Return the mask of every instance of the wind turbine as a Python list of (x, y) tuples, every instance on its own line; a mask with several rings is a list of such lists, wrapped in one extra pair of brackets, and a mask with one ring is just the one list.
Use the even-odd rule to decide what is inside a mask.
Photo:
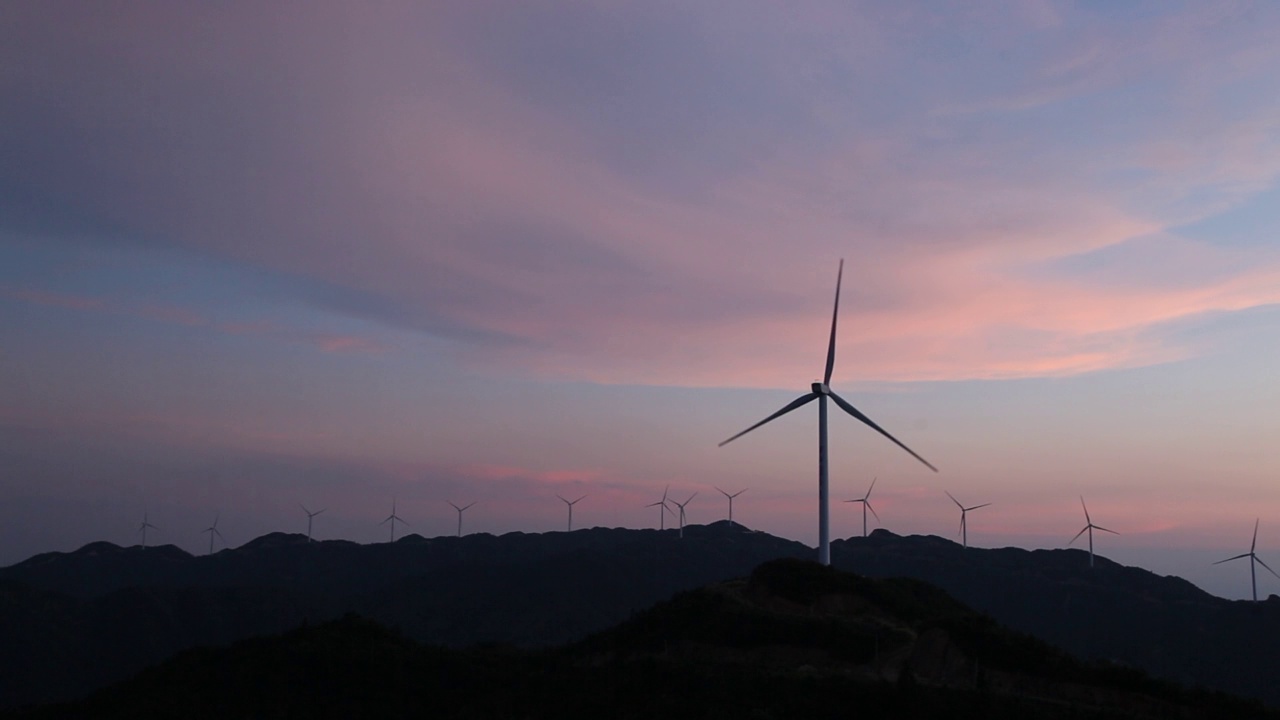
[(1093, 524), (1089, 515), (1082, 497), (1081, 498), (1082, 507), (1086, 516), (1087, 525), (1071, 540), (1071, 544), (1088, 530), (1090, 564), (1090, 568), (1094, 567), (1093, 533), (1094, 529), (1118, 535), (1116, 531), (1110, 530)]
[(465, 510), (476, 504), (477, 500), (465, 506), (460, 507), (450, 501), (448, 503), (458, 511), (457, 537), (462, 537), (462, 515)]
[(158, 530), (159, 528), (149, 523), (147, 511), (144, 508), (144, 518), (138, 529), (142, 536), (141, 548), (146, 548), (146, 532), (148, 528)]
[(953, 502), (960, 508), (962, 515), (960, 525), (960, 533), (962, 536), (962, 546), (967, 549), (967, 512), (991, 505), (991, 503), (986, 503), (966, 508), (948, 492), (944, 491)]
[(863, 536), (867, 537), (867, 511), (870, 510), (873, 516), (875, 516), (879, 523), (880, 519), (872, 506), (870, 506), (869, 497), (875, 484), (877, 478), (873, 478), (873, 481), (866, 494), (861, 498), (847, 500), (844, 502), (858, 503), (862, 503), (863, 507)]
[(215, 535), (218, 539), (223, 540), (225, 547), (225, 540), (217, 528), (217, 524), (220, 517), (220, 511), (215, 517), (213, 524), (202, 532), (209, 533), (209, 555), (213, 553)]
[(313, 512), (308, 510), (305, 506), (300, 504), (301, 509), (303, 509), (308, 518), (308, 523), (307, 538), (308, 542), (312, 542), (312, 522), (314, 517), (324, 512), (328, 508)]
[(716, 489), (728, 499), (729, 509), (728, 519), (731, 525), (733, 524), (733, 517), (732, 513), (733, 499), (747, 491), (747, 489), (742, 489), (735, 493), (731, 494), (721, 489), (716, 486), (712, 486)]
[(557, 492), (556, 496), (566, 504), (568, 508), (568, 521), (567, 530), (572, 531), (572, 522), (573, 506), (586, 497), (585, 494), (572, 502), (561, 496)]
[(378, 524), (381, 525), (390, 523), (390, 541), (394, 543), (395, 533), (395, 522), (398, 521), (406, 525), (408, 525), (407, 521), (405, 521), (396, 514), (396, 501), (393, 497), (393, 507), (390, 515)]
[(1256, 520), (1252, 543), (1250, 552), (1232, 557), (1212, 564), (1220, 564), (1243, 558), (1250, 558), (1251, 577), (1253, 601), (1257, 603), (1256, 570), (1254, 564), (1260, 564), (1270, 572), (1280, 578), (1267, 564), (1255, 555), (1256, 543), (1259, 520)]
[(662, 498), (660, 501), (646, 505), (645, 507), (649, 507), (660, 506), (660, 530), (664, 530), (665, 528), (664, 524), (666, 512), (670, 512), (670, 509), (667, 505), (667, 501), (669, 489), (669, 484), (664, 489), (664, 493)]
[(819, 563), (830, 565), (829, 519), (827, 402), (828, 397), (843, 410), (881, 434), (935, 472), (937, 469), (849, 403), (832, 391), (829, 386), (834, 368), (838, 311), (843, 264), (841, 259), (839, 269), (831, 329), (823, 381), (811, 383), (811, 391), (801, 396), (763, 420), (720, 443), (721, 447), (749, 432), (816, 399), (819, 404), (818, 444), (819, 466), (818, 472), (819, 486)]
[(671, 502), (679, 508), (679, 537), (683, 538), (683, 528), (686, 518), (685, 507), (697, 494), (696, 490), (683, 504), (674, 500)]

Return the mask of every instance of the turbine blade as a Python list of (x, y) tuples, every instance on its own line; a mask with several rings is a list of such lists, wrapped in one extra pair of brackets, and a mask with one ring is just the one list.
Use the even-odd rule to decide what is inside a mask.
[(474, 502), (470, 503), (462, 508), (460, 510), (464, 511), (475, 505), (478, 501), (472, 501)]
[(878, 477), (873, 477), (873, 481), (864, 497), (864, 500), (869, 498), (870, 495), (873, 490), (876, 483)]
[(1110, 533), (1119, 535), (1119, 533), (1115, 531), (1109, 529), (1094, 525), (1094, 529)]
[(447, 501), (448, 504), (452, 506), (455, 510), (461, 511), (461, 508), (455, 504), (451, 501)]
[(560, 499), (567, 504), (569, 504), (569, 501), (562, 496), (561, 496), (557, 493), (555, 493), (555, 496), (559, 499)]
[(985, 507), (989, 506), (993, 503), (985, 503), (979, 505), (966, 508), (967, 511), (971, 511)]
[(696, 490), (685, 502), (684, 504), (687, 504), (698, 494)]
[(1087, 507), (1084, 502), (1082, 495), (1080, 498), (1083, 510), (1086, 516), (1087, 524), (1091, 524), (1091, 519), (1087, 510)]
[(1072, 544), (1082, 535), (1089, 529), (1087, 525), (1075, 536), (1072, 539), (1068, 544)]
[(867, 508), (872, 514), (876, 518), (877, 522), (881, 522), (880, 518), (874, 509), (867, 500), (862, 500)]
[(1256, 541), (1259, 523), (1261, 519), (1255, 519), (1255, 528), (1253, 536), (1253, 540), (1251, 544), (1251, 553), (1256, 550)]
[(575, 500), (570, 504), (575, 504), (583, 499), (587, 496), (587, 494), (583, 494), (585, 495), (581, 496)]
[(301, 509), (303, 509), (305, 514), (309, 516), (313, 515), (312, 514), (304, 505), (300, 503), (299, 505)]
[(666, 504), (662, 501), (657, 501), (659, 502), (652, 503), (645, 506), (643, 507), (652, 507), (660, 505), (664, 505)]
[(937, 472), (937, 468), (902, 443), (881, 427), (842, 398), (834, 393), (830, 393), (830, 397), (843, 409), (852, 416), (860, 420), (884, 436), (914, 457), (935, 472)]
[(1260, 564), (1275, 576), (1280, 579), (1280, 574), (1278, 574), (1263, 561), (1255, 555), (1252, 557)]
[(662, 501), (665, 505), (669, 491), (669, 484), (664, 487), (664, 493), (662, 499)]
[(824, 376), (824, 384), (829, 385), (833, 373), (835, 357), (837, 323), (838, 317), (838, 310), (843, 267), (843, 259), (841, 259), (839, 266), (830, 337), (825, 369)]
[(746, 492), (749, 488), (745, 488), (730, 496), (731, 498), (735, 498), (740, 495)]
[(944, 493), (951, 499), (952, 499), (955, 504), (963, 511), (965, 510), (961, 503), (952, 496), (949, 492), (944, 490)]
[(726, 496), (727, 497), (731, 497), (728, 493), (718, 487), (713, 485), (714, 488), (722, 494)]
[(1250, 557), (1251, 553), (1247, 553), (1239, 555), (1212, 563), (1210, 563), (1214, 565), (1232, 561), (1243, 558)]
[(773, 414), (722, 442), (718, 444), (719, 448), (759, 427), (808, 403), (819, 397), (816, 393), (809, 393), (796, 399)]
[(312, 514), (313, 516), (317, 516), (321, 514), (327, 510), (327, 508), (324, 508)]

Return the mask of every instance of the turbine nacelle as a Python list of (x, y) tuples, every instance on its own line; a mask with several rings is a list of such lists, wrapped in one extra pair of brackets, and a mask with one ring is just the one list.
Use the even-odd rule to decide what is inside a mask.
[(821, 382), (815, 382), (811, 384), (811, 392), (816, 395), (830, 395), (832, 394), (828, 384)]

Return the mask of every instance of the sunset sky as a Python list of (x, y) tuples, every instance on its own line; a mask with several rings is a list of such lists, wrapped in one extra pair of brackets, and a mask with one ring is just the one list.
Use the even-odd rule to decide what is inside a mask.
[[(1258, 517), (1258, 555), (1280, 569), (1280, 4), (1222, 2), (470, 2), (402, 3), (15, 2), (0, 7), (0, 564), (97, 540), (134, 544), (144, 512), (159, 529), (148, 540), (203, 552), (213, 516), (232, 547), (272, 530), (306, 531), (300, 503), (329, 510), (315, 519), (317, 537), (382, 542), (393, 497), (410, 533), (452, 534), (457, 517), (446, 501), (468, 502), (467, 531), (563, 530), (562, 495), (589, 495), (575, 510), (575, 525), (651, 527), (666, 485), (698, 524), (724, 517), (727, 503), (713, 487), (750, 490), (735, 502), (735, 517), (754, 528), (816, 544), (816, 410), (808, 406), (721, 449), (715, 444), (776, 410), (821, 377), (838, 261), (846, 260), (834, 389), (934, 464), (937, 475), (848, 416), (832, 414), (832, 497), (855, 498), (878, 476), (873, 504), (890, 531), (956, 537), (959, 516), (944, 490), (968, 504), (994, 503), (969, 517), (971, 545), (1061, 548), (1083, 525), (1082, 494), (1095, 521), (1122, 534), (1097, 538), (1099, 553), (1238, 598), (1248, 595), (1247, 567), (1207, 563), (1246, 551)], [(857, 505), (833, 506), (834, 537), (861, 532)], [(1280, 594), (1280, 579), (1262, 574), (1259, 592)]]

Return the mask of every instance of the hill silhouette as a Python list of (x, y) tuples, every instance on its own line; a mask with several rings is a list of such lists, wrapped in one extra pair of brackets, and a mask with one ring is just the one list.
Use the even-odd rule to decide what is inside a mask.
[(747, 578), (682, 593), (611, 629), (562, 648), (527, 651), (495, 648), (452, 649), (422, 645), (371, 621), (352, 616), (277, 636), (242, 641), (228, 648), (192, 650), (79, 703), (31, 712), (30, 718), (70, 715), (99, 717), (178, 716), (191, 718), (347, 716), (471, 718), (488, 717), (783, 717), (847, 715), (853, 708), (863, 718), (1178, 718), (1275, 717), (1259, 704), (1155, 681), (1138, 672), (1086, 665), (1036, 639), (1006, 630), (930, 585), (912, 580), (872, 580), (800, 560), (780, 560), (762, 564)]
[[(342, 541), (307, 543), (303, 535), (271, 534), (240, 547), (198, 557), (170, 546), (143, 548), (94, 543), (71, 553), (45, 553), (0, 571), (0, 707), (68, 700), (124, 679), (187, 648), (217, 645), (335, 619), (353, 612), (401, 632), (408, 640), (459, 649), (480, 644), (533, 648), (568, 644), (618, 624), (674, 594), (748, 575), (757, 565), (778, 558), (812, 558), (815, 551), (799, 543), (721, 522), (687, 527), (681, 540), (674, 531), (597, 529), (538, 534), (474, 535), (428, 539), (412, 534), (393, 543), (363, 545)], [(1082, 551), (966, 550), (946, 539), (877, 532), (868, 537), (833, 542), (835, 566), (870, 577), (923, 579), (1002, 623), (1063, 648), (1076, 656), (1139, 669), (1184, 683), (1226, 690), (1280, 705), (1280, 671), (1267, 657), (1280, 635), (1280, 600), (1255, 604), (1217, 599), (1182, 580), (1117, 565), (1100, 557), (1092, 571)]]

